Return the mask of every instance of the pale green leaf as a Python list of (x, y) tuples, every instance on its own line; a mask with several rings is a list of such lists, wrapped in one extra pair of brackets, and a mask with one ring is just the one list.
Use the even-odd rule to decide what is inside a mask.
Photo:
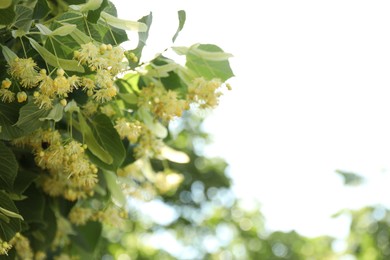
[(103, 171), (104, 176), (107, 183), (108, 190), (110, 191), (112, 200), (116, 204), (120, 207), (123, 207), (126, 203), (126, 198), (120, 186), (117, 182), (117, 178), (114, 172), (110, 171)]
[(124, 30), (129, 30), (139, 32), (146, 32), (148, 28), (147, 28), (146, 24), (138, 22), (127, 20), (121, 19), (111, 15), (105, 12), (101, 12), (101, 17), (110, 25), (116, 28), (118, 28)]
[(42, 24), (41, 24), (38, 23), (34, 25), (38, 28), (38, 30), (44, 35), (48, 35), (52, 34), (52, 32), (49, 28)]
[(64, 25), (56, 29), (50, 34), (48, 35), (53, 36), (65, 36), (70, 34), (78, 27), (74, 24), (64, 24)]
[(138, 98), (135, 94), (131, 93), (118, 93), (118, 96), (124, 101), (129, 104), (137, 104), (138, 102)]
[(3, 55), (5, 58), (9, 66), (16, 58), (17, 60), (18, 56), (10, 49), (6, 46), (0, 44), (1, 48), (2, 46), (2, 51)]
[(42, 46), (33, 39), (29, 38), (30, 43), (35, 50), (41, 55), (48, 64), (52, 66), (61, 68), (67, 71), (73, 71), (82, 73), (86, 71), (84, 69), (76, 60), (72, 60), (62, 59), (57, 57)]
[(58, 103), (50, 110), (49, 114), (45, 117), (39, 118), (40, 121), (48, 120), (52, 120), (56, 122), (60, 121), (61, 120), (63, 116), (63, 112), (64, 108), (61, 104)]
[(70, 35), (79, 45), (84, 44), (85, 44), (91, 41), (91, 38), (84, 33), (80, 30), (76, 28), (70, 33)]
[(229, 58), (233, 57), (233, 55), (229, 53), (214, 51), (203, 50), (199, 48), (200, 46), (200, 44), (195, 44), (189, 48), (189, 52), (198, 56), (203, 59), (213, 61), (223, 61), (228, 59)]
[(158, 137), (163, 139), (164, 138), (168, 135), (168, 131), (166, 127), (159, 122), (159, 121), (154, 119), (150, 112), (144, 109), (139, 109), (138, 112), (138, 114), (141, 119), (150, 130)]
[(0, 207), (0, 212), (8, 217), (13, 218), (17, 218), (21, 220), (24, 220), (22, 216), (21, 215), (14, 212), (6, 209), (2, 207)]

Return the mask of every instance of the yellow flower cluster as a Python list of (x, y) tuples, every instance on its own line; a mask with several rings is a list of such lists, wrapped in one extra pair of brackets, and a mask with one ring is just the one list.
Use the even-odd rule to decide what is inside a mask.
[(11, 91), (9, 89), (12, 83), (8, 78), (4, 80), (3, 80), (1, 85), (0, 92), (0, 96), (3, 102), (7, 102), (9, 103), (14, 101), (15, 99), (15, 93), (14, 93)]
[(19, 58), (17, 58), (11, 62), (9, 68), (8, 72), (14, 79), (18, 80), (22, 87), (27, 88), (32, 88), (36, 86), (40, 80), (38, 70), (37, 64), (30, 58), (25, 59)]
[(159, 118), (165, 121), (169, 121), (175, 117), (179, 117), (182, 115), (183, 111), (189, 108), (188, 104), (186, 100), (182, 100), (178, 98), (178, 92), (170, 90), (166, 90), (163, 86), (151, 84), (142, 89), (139, 95), (138, 100), (138, 107), (146, 108), (156, 115)]
[(216, 91), (222, 84), (221, 79), (214, 79), (209, 81), (204, 79), (203, 76), (199, 78), (195, 78), (188, 88), (188, 93), (187, 97), (189, 101), (199, 104), (200, 108), (212, 108), (218, 105), (218, 99), (223, 93)]
[(41, 183), (43, 190), (51, 196), (63, 196), (67, 199), (73, 201), (77, 199), (86, 197), (93, 194), (93, 189), (97, 182), (97, 174), (98, 170), (96, 166), (90, 162), (85, 153), (85, 146), (73, 139), (65, 145), (58, 131), (44, 130), (39, 129), (29, 136), (17, 139), (13, 142), (17, 145), (27, 145), (31, 147), (35, 156), (36, 164), (41, 168), (48, 171), (49, 174), (42, 174), (41, 179)]
[(124, 51), (120, 46), (114, 47), (110, 44), (102, 44), (98, 46), (91, 42), (81, 45), (81, 50), (74, 52), (74, 57), (78, 60), (80, 64), (88, 66), (91, 71), (97, 71), (93, 79), (87, 78), (83, 78), (83, 90), (86, 91), (89, 96), (93, 96), (94, 99), (99, 102), (103, 102), (110, 101), (117, 94), (117, 90), (114, 85), (114, 77), (119, 73), (126, 69), (126, 63), (123, 62), (124, 57)]
[(141, 135), (143, 126), (139, 121), (135, 120), (132, 122), (127, 121), (125, 118), (120, 118), (116, 120), (116, 124), (114, 127), (117, 131), (121, 138), (122, 139), (126, 138), (132, 143), (136, 143), (140, 136)]
[(89, 220), (96, 221), (106, 224), (111, 226), (122, 227), (127, 216), (122, 209), (115, 207), (111, 206), (103, 210), (94, 210), (90, 208), (76, 206), (73, 207), (68, 216), (70, 222), (78, 226), (85, 225)]
[(6, 241), (4, 241), (0, 239), (0, 255), (8, 255), (8, 251), (12, 248), (12, 245)]
[(145, 128), (143, 128), (142, 134), (141, 134), (137, 145), (134, 150), (135, 157), (138, 158), (149, 158), (154, 157), (160, 154), (161, 153), (161, 149), (163, 146), (163, 141), (155, 136), (149, 129)]
[(30, 242), (27, 237), (25, 237), (19, 233), (17, 233), (12, 239), (10, 242), (14, 247), (18, 256), (20, 259), (33, 260), (34, 254), (32, 249), (30, 245)]

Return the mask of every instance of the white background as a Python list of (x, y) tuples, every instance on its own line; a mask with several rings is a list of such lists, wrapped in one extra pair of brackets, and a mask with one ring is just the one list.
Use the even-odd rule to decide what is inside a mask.
[[(347, 219), (330, 219), (331, 215), (344, 208), (357, 208), (370, 204), (382, 203), (390, 206), (389, 172), (390, 155), (390, 1), (348, 1), (342, 0), (312, 1), (248, 1), (219, 1), (136, 1), (116, 0), (120, 17), (136, 20), (152, 10), (154, 15), (154, 22), (148, 43), (149, 56), (161, 51), (172, 45), (170, 41), (177, 27), (177, 11), (184, 8), (187, 13), (187, 22), (175, 45), (190, 45), (197, 42), (216, 44), (235, 56), (230, 61), (236, 77), (229, 81), (234, 89), (223, 96), (219, 107), (207, 121), (206, 128), (214, 137), (214, 143), (206, 153), (222, 156), (228, 160), (236, 194), (244, 198), (255, 198), (260, 201), (270, 229), (296, 230), (307, 236), (326, 234), (343, 237), (349, 228)], [(340, 177), (335, 173), (336, 169), (356, 172), (368, 178), (366, 184), (358, 188), (345, 188)]]

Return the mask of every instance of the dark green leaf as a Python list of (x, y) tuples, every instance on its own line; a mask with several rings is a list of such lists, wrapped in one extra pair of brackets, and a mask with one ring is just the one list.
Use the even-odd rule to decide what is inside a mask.
[[(2, 221), (0, 221), (0, 239), (7, 241), (9, 241), (15, 234), (21, 230), (21, 223), (20, 219), (16, 218), (9, 218), (9, 223), (5, 223)], [(19, 213), (14, 203), (5, 192), (1, 191), (0, 192), (0, 207), (1, 207), (12, 212)]]
[(176, 42), (175, 41), (179, 33), (183, 28), (186, 20), (186, 14), (184, 10), (179, 10), (178, 12), (179, 24), (178, 28), (175, 34), (172, 39), (172, 42)]
[(18, 194), (23, 194), (25, 191), (31, 184), (36, 178), (37, 180), (38, 175), (30, 170), (26, 169), (19, 169), (19, 171), (14, 182), (14, 192)]
[(20, 113), (19, 118), (15, 125), (16, 126), (20, 128), (25, 130), (26, 134), (30, 133), (39, 128), (45, 123), (38, 119), (42, 118), (47, 117), (50, 111), (43, 109), (41, 109), (35, 105), (31, 98), (30, 100), (29, 98), (29, 102), (20, 109)]
[(0, 139), (5, 140), (11, 140), (17, 137), (20, 137), (23, 133), (23, 129), (20, 128), (16, 126), (12, 126), (17, 122), (19, 115), (19, 110), (22, 105), (19, 103), (15, 102), (8, 104), (1, 102), (0, 103), (0, 127), (1, 125)]
[(138, 21), (143, 23), (146, 24), (147, 28), (148, 28), (146, 32), (140, 32), (138, 33), (139, 37), (138, 45), (137, 45), (136, 49), (133, 50), (133, 52), (138, 59), (138, 62), (133, 62), (129, 61), (129, 65), (132, 67), (136, 67), (139, 64), (140, 58), (142, 54), (143, 48), (145, 47), (147, 39), (148, 39), (150, 27), (152, 23), (153, 17), (151, 11), (150, 14), (146, 16), (143, 17), (139, 20)]
[(38, 43), (34, 40), (34, 39), (30, 38), (29, 39), (31, 45), (41, 56), (48, 64), (55, 67), (59, 67), (65, 70), (70, 71), (81, 72), (82, 74), (85, 70), (84, 69), (76, 60), (66, 59), (59, 58)]
[(15, 10), (15, 6), (13, 4), (8, 7), (4, 9), (0, 9), (0, 25), (7, 25), (11, 24), (14, 20), (16, 16)]
[(109, 165), (111, 165), (114, 161), (113, 157), (103, 148), (96, 139), (90, 127), (87, 123), (84, 117), (79, 113), (78, 116), (79, 117), (80, 131), (82, 133), (86, 143), (89, 151), (103, 162)]
[[(36, 188), (35, 185), (31, 185), (26, 191), (25, 194), (27, 197), (26, 199), (19, 201), (15, 203), (18, 208), (19, 208), (20, 212), (20, 213), (28, 224), (34, 223), (43, 225), (45, 222), (44, 216), (45, 200), (43, 195), (41, 191)], [(33, 210), (32, 210), (30, 205), (34, 205), (34, 206)]]
[(102, 227), (101, 223), (97, 222), (93, 222), (91, 221), (86, 224), (87, 225), (79, 226), (78, 226), (74, 228), (77, 234), (78, 235), (72, 235), (71, 237), (74, 242), (75, 243), (83, 249), (88, 252), (93, 253), (96, 249), (101, 236), (102, 231)]
[[(210, 80), (214, 78), (218, 78), (224, 81), (234, 76), (229, 63), (228, 60), (214, 61), (216, 60), (209, 60), (191, 51), (186, 54), (187, 61), (186, 64), (188, 68), (194, 71), (197, 75), (205, 78), (206, 79)], [(223, 50), (216, 45), (208, 44), (200, 44), (197, 49), (210, 52), (223, 52)]]
[(115, 130), (111, 121), (107, 116), (102, 114), (95, 116), (92, 122), (94, 127), (93, 132), (95, 136), (98, 141), (102, 146), (106, 152), (107, 152), (111, 155), (113, 159), (113, 163), (112, 163), (114, 167), (119, 167), (122, 163), (124, 159), (125, 155), (125, 150), (120, 138), (116, 130)]
[(0, 142), (0, 189), (2, 190), (4, 189), (11, 190), (13, 186), (14, 181), (16, 177), (18, 169), (18, 164), (15, 157), (14, 153), (1, 141)]
[(28, 32), (29, 31), (33, 20), (32, 19), (33, 11), (32, 9), (25, 6), (19, 5), (17, 5), (15, 10), (16, 14), (15, 23), (14, 21), (14, 26), (26, 32)]
[(40, 19), (44, 18), (49, 14), (50, 10), (49, 6), (48, 5), (46, 0), (38, 0), (34, 8), (33, 15), (33, 19), (39, 20)]
[(96, 24), (100, 17), (100, 13), (108, 6), (108, 2), (107, 0), (103, 0), (103, 1), (101, 5), (98, 9), (94, 10), (88, 12), (87, 19), (90, 22)]

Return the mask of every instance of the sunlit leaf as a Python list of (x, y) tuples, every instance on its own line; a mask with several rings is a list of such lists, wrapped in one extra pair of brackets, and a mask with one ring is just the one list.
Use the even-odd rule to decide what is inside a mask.
[(146, 24), (139, 22), (121, 19), (111, 15), (105, 12), (101, 12), (101, 17), (110, 25), (116, 28), (118, 28), (124, 30), (129, 30), (139, 32), (146, 32), (148, 28)]
[(71, 33), (76, 29), (76, 25), (72, 24), (63, 24), (62, 26), (56, 29), (50, 34), (48, 35), (53, 36), (65, 36)]
[[(186, 65), (199, 76), (203, 77), (206, 79), (210, 80), (214, 78), (218, 78), (224, 81), (234, 76), (227, 59), (229, 55), (224, 54), (223, 50), (215, 45), (207, 44), (201, 44), (196, 46), (196, 50), (191, 50), (187, 53), (186, 58), (187, 58)], [(218, 56), (227, 56), (220, 60), (212, 56), (213, 53)]]
[(126, 198), (122, 191), (122, 190), (117, 182), (117, 179), (115, 173), (110, 171), (103, 171), (104, 176), (107, 183), (108, 188), (111, 194), (112, 199), (118, 206), (123, 207), (126, 203)]
[(77, 235), (72, 235), (71, 238), (74, 242), (76, 244), (80, 247), (86, 251), (90, 253), (93, 253), (97, 248), (98, 243), (101, 238), (102, 228), (102, 224), (99, 222), (94, 222), (90, 221), (83, 225), (75, 227), (74, 228), (75, 230)]

